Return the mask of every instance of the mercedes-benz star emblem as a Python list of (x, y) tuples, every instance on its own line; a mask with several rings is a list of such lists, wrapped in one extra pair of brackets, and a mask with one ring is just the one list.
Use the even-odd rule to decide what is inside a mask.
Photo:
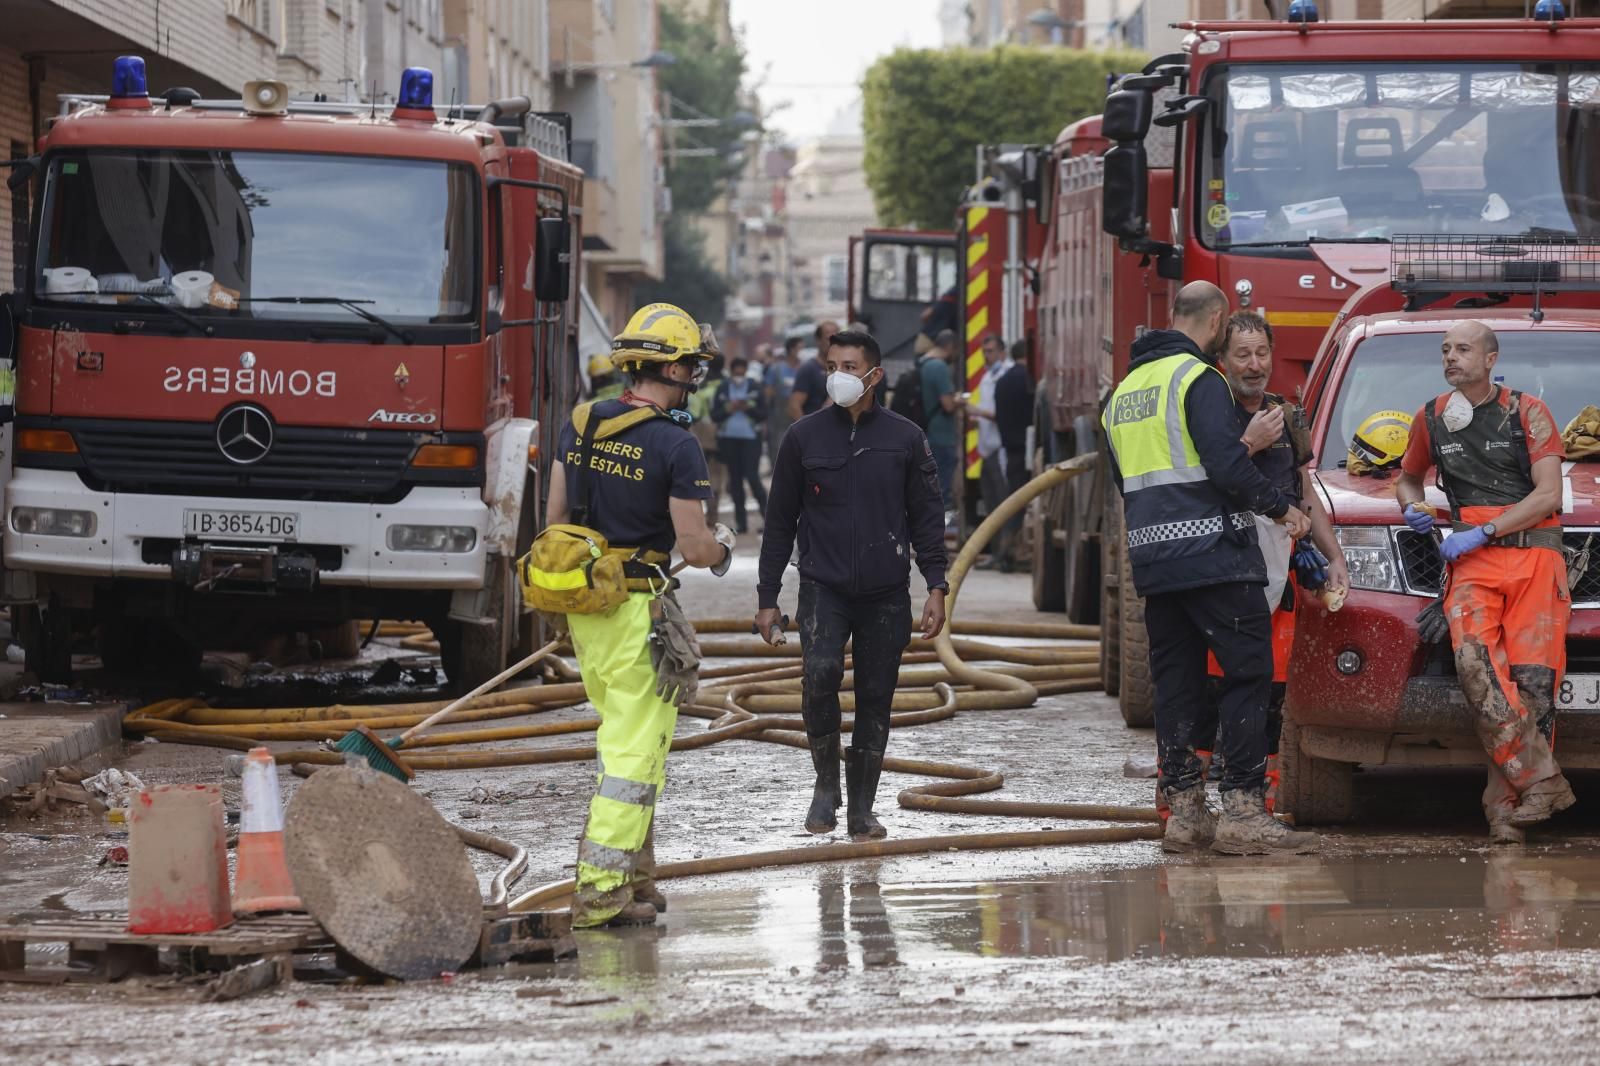
[(216, 439), (219, 450), (224, 457), (235, 464), (248, 465), (259, 461), (270, 452), (274, 437), (271, 419), (263, 409), (251, 405), (243, 405), (227, 410), (217, 422)]
[(239, 360), (241, 368), (249, 369), (254, 367), (256, 362), (256, 358), (253, 352), (245, 351), (240, 354)]

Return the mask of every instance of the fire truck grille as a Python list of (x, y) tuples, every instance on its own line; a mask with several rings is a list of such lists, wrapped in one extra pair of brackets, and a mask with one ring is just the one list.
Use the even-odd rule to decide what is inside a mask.
[(407, 475), (409, 462), (424, 435), (402, 432), (276, 426), (271, 448), (263, 458), (246, 466), (233, 463), (219, 451), (213, 424), (169, 422), (103, 422), (96, 420), (64, 420), (60, 426), (72, 430), (82, 462), (79, 472), (85, 483), (96, 490), (167, 495), (194, 494), (241, 497), (386, 503), (402, 499), (416, 479)]
[[(1400, 564), (1408, 591), (1419, 594), (1437, 595), (1442, 585), (1444, 566), (1431, 537), (1417, 534), (1409, 530), (1399, 530), (1396, 535)], [(1575, 562), (1586, 562), (1572, 584), (1572, 599), (1575, 606), (1600, 606), (1600, 529), (1577, 530), (1569, 528), (1563, 531), (1563, 543), (1570, 571), (1577, 568)]]

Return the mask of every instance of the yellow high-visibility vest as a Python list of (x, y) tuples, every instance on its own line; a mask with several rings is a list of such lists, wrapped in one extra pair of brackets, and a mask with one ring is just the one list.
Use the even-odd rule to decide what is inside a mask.
[(1202, 374), (1215, 369), (1190, 353), (1178, 353), (1134, 367), (1115, 390), (1102, 415), (1102, 423), (1123, 478), (1123, 493), (1125, 498), (1148, 487), (1203, 482), (1207, 476), (1189, 432), (1185, 416), (1185, 398), (1190, 387)]

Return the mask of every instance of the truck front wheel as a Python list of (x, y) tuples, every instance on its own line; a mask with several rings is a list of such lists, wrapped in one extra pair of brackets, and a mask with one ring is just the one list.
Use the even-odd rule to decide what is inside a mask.
[(1296, 825), (1326, 825), (1351, 821), (1354, 810), (1354, 764), (1310, 755), (1300, 750), (1300, 728), (1286, 714), (1280, 737), (1278, 762), (1280, 779), (1276, 811), (1291, 816)]

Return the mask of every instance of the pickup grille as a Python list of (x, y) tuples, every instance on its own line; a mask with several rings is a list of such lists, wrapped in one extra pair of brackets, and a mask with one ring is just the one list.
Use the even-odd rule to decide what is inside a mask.
[[(413, 484), (480, 484), (482, 439), (478, 434), (430, 434), (401, 431), (275, 426), (272, 447), (264, 458), (250, 465), (236, 465), (219, 452), (212, 423), (42, 419), (25, 424), (70, 430), (80, 451), (70, 464), (61, 457), (22, 453), (17, 465), (76, 468), (84, 483), (94, 490), (165, 495), (201, 495), (291, 500), (390, 503), (403, 499)], [(475, 470), (417, 471), (408, 466), (420, 444), (448, 439), (450, 443), (478, 444), (480, 463)]]
[[(1436, 596), (1442, 587), (1444, 565), (1436, 549), (1431, 535), (1424, 536), (1407, 529), (1396, 531), (1396, 544), (1407, 590), (1413, 593)], [(1600, 529), (1567, 529), (1563, 530), (1563, 543), (1569, 563), (1587, 548), (1591, 562), (1571, 588), (1574, 607), (1600, 607)]]

